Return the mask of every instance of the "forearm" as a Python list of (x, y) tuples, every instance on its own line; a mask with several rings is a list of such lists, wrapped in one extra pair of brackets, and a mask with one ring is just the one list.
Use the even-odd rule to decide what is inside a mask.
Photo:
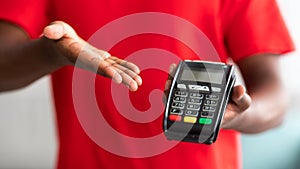
[(261, 88), (251, 92), (250, 93), (251, 99), (252, 97), (252, 102), (251, 106), (236, 119), (234, 120), (232, 125), (234, 129), (243, 133), (259, 133), (278, 126), (282, 123), (286, 110), (288, 103), (288, 98), (282, 87), (278, 86), (270, 88), (266, 86), (265, 88)]
[(250, 107), (240, 114), (237, 118), (232, 121), (232, 128), (241, 132), (248, 133), (258, 133), (277, 126), (282, 122), (287, 106), (288, 102), (288, 98), (285, 91), (284, 86), (281, 79), (279, 69), (279, 57), (275, 55), (265, 54), (266, 55), (254, 56), (250, 57), (243, 60), (238, 63), (244, 78), (247, 87), (248, 93), (252, 99), (252, 104), (251, 102)]
[(48, 39), (44, 38), (40, 38), (35, 40), (31, 40), (24, 35), (24, 33), (16, 27), (2, 22), (0, 25), (2, 29), (0, 37), (0, 91), (10, 90), (22, 87), (27, 85), (37, 79), (58, 69), (63, 66), (64, 61), (62, 61), (63, 57), (59, 57), (54, 46), (54, 42)]
[(61, 21), (56, 21), (45, 27), (43, 31), (44, 37), (34, 40), (29, 40), (24, 31), (19, 27), (0, 20), (0, 91), (15, 89), (22, 87), (28, 84), (42, 76), (50, 73), (66, 65), (76, 65), (77, 67), (85, 69), (112, 79), (117, 83), (123, 83), (127, 85), (131, 91), (136, 91), (142, 83), (142, 78), (138, 75), (140, 71), (138, 67), (134, 64), (112, 56), (106, 51), (96, 48), (89, 44), (77, 35), (76, 31), (72, 27), (66, 23)]

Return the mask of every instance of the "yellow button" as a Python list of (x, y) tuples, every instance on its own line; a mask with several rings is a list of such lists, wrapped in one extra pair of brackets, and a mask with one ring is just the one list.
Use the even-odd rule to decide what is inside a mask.
[(185, 116), (184, 118), (184, 122), (189, 123), (196, 123), (197, 119), (198, 118), (194, 117)]

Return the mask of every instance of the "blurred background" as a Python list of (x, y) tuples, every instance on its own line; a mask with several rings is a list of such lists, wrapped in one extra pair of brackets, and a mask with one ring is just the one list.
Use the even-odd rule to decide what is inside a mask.
[[(0, 93), (0, 169), (26, 169), (50, 169), (55, 168), (57, 148), (55, 116), (51, 90), (49, 77), (45, 77), (25, 88), (17, 91)], [(296, 51), (282, 58), (280, 67), (284, 81), (291, 98), (291, 100), (285, 121), (281, 127), (256, 135), (242, 135), (243, 157), (243, 169), (300, 169), (300, 133), (298, 132), (300, 128), (300, 81), (299, 77), (300, 67), (300, 52)], [(300, 1), (296, 0), (278, 0), (283, 15), (297, 48), (300, 48), (300, 13), (299, 9), (300, 5)]]

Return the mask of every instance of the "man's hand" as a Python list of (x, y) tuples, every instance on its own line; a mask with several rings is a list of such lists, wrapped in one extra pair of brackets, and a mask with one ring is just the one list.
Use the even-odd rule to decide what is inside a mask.
[(234, 129), (235, 126), (239, 125), (239, 120), (242, 115), (243, 117), (243, 112), (249, 108), (251, 104), (251, 98), (246, 92), (246, 90), (244, 86), (242, 85), (238, 85), (233, 88), (233, 89), (231, 97), (231, 101), (228, 104), (226, 108), (226, 111), (223, 118), (222, 124), (222, 128), (227, 129)]
[[(243, 112), (249, 108), (251, 104), (251, 100), (250, 96), (246, 93), (246, 88), (242, 85), (238, 85), (233, 88), (233, 89), (230, 101), (227, 105), (222, 124), (222, 128), (229, 129), (234, 129), (234, 127), (238, 125), (241, 121), (239, 120), (242, 115), (243, 117)], [(167, 82), (166, 80), (164, 92), (165, 91), (164, 103), (166, 103), (166, 99), (168, 95), (173, 77), (176, 69), (176, 64), (172, 64), (171, 66), (170, 64), (169, 75)]]
[(61, 21), (55, 21), (48, 26), (44, 28), (43, 36), (47, 38), (54, 41), (57, 46), (58, 54), (65, 58), (60, 60), (65, 65), (70, 64), (75, 65), (81, 68), (93, 71), (97, 71), (97, 73), (106, 77), (111, 78), (114, 82), (119, 83), (123, 83), (128, 86), (131, 91), (136, 91), (142, 83), (142, 78), (138, 75), (140, 72), (139, 68), (134, 64), (120, 59), (116, 57), (112, 57), (108, 52), (98, 49), (89, 44), (78, 36), (73, 28), (69, 25)]

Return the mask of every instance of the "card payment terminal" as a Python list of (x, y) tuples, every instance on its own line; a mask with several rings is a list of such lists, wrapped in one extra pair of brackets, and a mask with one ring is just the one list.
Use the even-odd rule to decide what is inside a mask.
[(217, 138), (222, 120), (229, 97), (236, 78), (233, 66), (222, 63), (215, 62), (193, 61), (186, 60), (180, 62), (177, 68), (172, 82), (167, 100), (164, 114), (163, 127), (164, 133), (168, 140), (177, 140), (189, 142), (194, 142), (198, 143), (211, 144), (215, 142)]

